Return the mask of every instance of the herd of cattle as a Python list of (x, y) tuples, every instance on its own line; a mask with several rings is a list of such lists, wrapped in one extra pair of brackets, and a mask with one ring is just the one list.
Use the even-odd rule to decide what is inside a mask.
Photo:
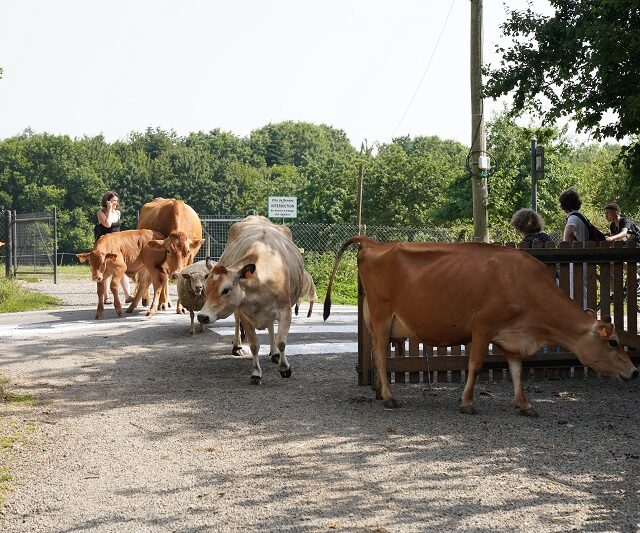
[[(524, 396), (521, 380), (523, 360), (546, 344), (558, 344), (574, 352), (582, 363), (602, 374), (627, 381), (639, 375), (620, 342), (609, 317), (598, 319), (594, 311), (582, 309), (560, 289), (542, 262), (519, 250), (478, 243), (381, 243), (365, 237), (353, 237), (345, 242), (338, 253), (327, 290), (324, 312), (325, 321), (330, 314), (332, 285), (338, 265), (347, 246), (358, 244), (358, 269), (364, 292), (363, 314), (366, 325), (373, 337), (377, 395), (387, 408), (398, 406), (390, 390), (386, 368), (390, 339), (416, 339), (433, 346), (471, 345), (466, 385), (460, 399), (460, 412), (474, 415), (473, 394), (475, 381), (492, 342), (501, 349), (506, 357), (513, 382), (516, 406), (524, 416), (538, 416)], [(285, 353), (294, 304), (297, 312), (301, 297), (310, 298), (310, 311), (317, 296), (312, 278), (304, 269), (303, 259), (287, 227), (274, 224), (263, 216), (250, 216), (232, 225), (225, 248), (217, 263), (209, 259), (193, 263), (203, 241), (201, 224), (197, 214), (184, 202), (172, 199), (155, 199), (141, 209), (138, 229), (102, 235), (91, 252), (77, 255), (81, 262), (89, 261), (93, 280), (97, 282), (98, 302), (96, 318), (103, 318), (106, 280), (111, 276), (110, 286), (117, 315), (123, 315), (118, 290), (122, 275), (137, 276), (136, 292), (127, 313), (150, 301), (149, 284), (155, 290), (147, 316), (170, 306), (168, 280), (177, 280), (179, 313), (188, 309), (191, 316), (190, 334), (194, 334), (196, 313), (200, 328), (234, 314), (236, 325), (232, 349), (233, 355), (242, 355), (240, 332), (244, 328), (253, 358), (251, 384), (262, 383), (257, 329), (268, 329), (270, 340), (270, 355), (284, 378), (291, 377), (291, 368)]]

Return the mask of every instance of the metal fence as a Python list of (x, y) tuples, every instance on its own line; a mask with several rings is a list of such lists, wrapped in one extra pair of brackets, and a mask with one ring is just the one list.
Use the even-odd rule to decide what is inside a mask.
[[(292, 232), (294, 243), (306, 253), (323, 253), (328, 252), (335, 253), (346, 239), (358, 234), (358, 225), (339, 224), (288, 223), (287, 226)], [(384, 242), (394, 240), (421, 242), (453, 242), (457, 240), (450, 230), (444, 228), (430, 227), (394, 227), (361, 225), (360, 233)], [(195, 260), (201, 260), (208, 256), (217, 261), (224, 249), (231, 224), (244, 218), (240, 216), (203, 216), (201, 219), (205, 241)]]
[(51, 213), (17, 213), (13, 211), (6, 211), (4, 219), (4, 251), (6, 275), (15, 277), (20, 274), (51, 274), (57, 283), (57, 266), (56, 262), (57, 250), (57, 216), (55, 210)]

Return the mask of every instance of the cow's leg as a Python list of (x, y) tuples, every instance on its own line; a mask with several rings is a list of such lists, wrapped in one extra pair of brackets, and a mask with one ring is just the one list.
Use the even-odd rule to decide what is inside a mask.
[(241, 343), (241, 335), (240, 331), (241, 325), (241, 319), (238, 311), (234, 312), (235, 328), (233, 341), (232, 348), (232, 355), (237, 356), (244, 356), (244, 352)]
[[(190, 329), (190, 334), (194, 336), (195, 330), (194, 317), (195, 315), (193, 310), (190, 310), (190, 318), (191, 322)], [(202, 330), (202, 323), (201, 326), (201, 332)]]
[(514, 397), (516, 405), (522, 415), (532, 417), (540, 416), (538, 414), (527, 401), (523, 391), (522, 382), (522, 360), (516, 356), (504, 352), (504, 354), (507, 359), (514, 389)]
[[(292, 373), (285, 352), (288, 334), (291, 324), (292, 316), (290, 307), (286, 305), (280, 315), (277, 334), (275, 339), (278, 350), (280, 354), (279, 361), (279, 371), (282, 378), (290, 378)], [(272, 342), (273, 323), (270, 324), (270, 341)]]
[(139, 274), (137, 278), (136, 289), (135, 294), (132, 301), (129, 306), (126, 310), (127, 313), (132, 313), (135, 308), (137, 307), (141, 300), (145, 306), (148, 302), (148, 299), (146, 303), (144, 297), (149, 297), (148, 279), (145, 274)]
[(268, 325), (268, 331), (270, 344), (270, 348), (268, 357), (270, 358), (273, 363), (279, 364), (280, 360), (280, 355), (281, 353), (276, 343), (274, 332), (274, 326), (273, 322)]
[(122, 316), (123, 312), (122, 306), (119, 297), (119, 289), (121, 282), (122, 276), (125, 272), (120, 268), (116, 268), (111, 278), (110, 284), (110, 288), (113, 296), (114, 307), (118, 316)]
[(314, 304), (315, 300), (311, 299), (309, 303), (309, 307), (307, 315), (307, 318), (311, 317)]
[(101, 282), (97, 282), (97, 289), (98, 303), (95, 318), (98, 320), (103, 318), (104, 309), (104, 305), (105, 291), (104, 281), (99, 281)]
[(247, 320), (243, 320), (243, 324), (252, 355), (252, 374), (249, 382), (254, 385), (260, 385), (262, 382), (262, 371), (259, 363), (259, 359), (258, 355), (260, 346), (255, 329), (251, 323)]
[(154, 295), (153, 299), (152, 304), (149, 310), (146, 314), (146, 316), (152, 316), (156, 314), (163, 286), (164, 286), (167, 280), (167, 275), (160, 271), (151, 275), (151, 277), (154, 289)]
[(385, 328), (383, 327), (381, 332), (377, 327), (373, 333), (374, 340), (373, 345), (375, 368), (376, 399), (383, 399), (383, 405), (387, 408), (396, 408), (400, 406), (393, 396), (391, 391), (386, 368), (386, 360), (389, 355), (390, 335), (390, 327)]
[(473, 395), (475, 382), (484, 362), (488, 349), (489, 339), (482, 338), (480, 335), (474, 335), (472, 332), (471, 354), (470, 352), (467, 373), (467, 377), (466, 384), (460, 399), (460, 412), (464, 414), (477, 414), (477, 410), (473, 407)]

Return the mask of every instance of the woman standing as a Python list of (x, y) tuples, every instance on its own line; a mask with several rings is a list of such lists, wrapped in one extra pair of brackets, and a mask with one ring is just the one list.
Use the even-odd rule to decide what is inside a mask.
[[(121, 213), (119, 209), (119, 199), (117, 194), (113, 191), (107, 191), (102, 198), (102, 207), (97, 213), (98, 222), (94, 227), (94, 236), (96, 241), (102, 236), (109, 233), (120, 231), (121, 227)], [(126, 274), (121, 277), (121, 286), (124, 292), (125, 298), (125, 302), (128, 303), (132, 301), (128, 276)], [(104, 302), (106, 304), (111, 304), (111, 301), (107, 297)]]

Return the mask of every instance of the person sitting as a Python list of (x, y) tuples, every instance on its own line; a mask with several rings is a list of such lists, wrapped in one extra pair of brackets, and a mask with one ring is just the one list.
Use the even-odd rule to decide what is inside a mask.
[[(102, 197), (102, 207), (96, 214), (98, 222), (94, 227), (94, 236), (96, 241), (101, 237), (106, 234), (120, 231), (121, 227), (121, 213), (119, 209), (119, 196), (113, 191), (107, 191)], [(129, 277), (125, 275), (121, 279), (121, 284), (125, 297), (125, 302), (129, 304), (133, 299), (130, 293)], [(113, 302), (105, 297), (104, 304), (110, 304)]]
[(610, 203), (605, 208), (605, 216), (608, 222), (610, 222), (610, 235), (605, 237), (607, 241), (615, 241), (622, 240), (627, 241), (633, 239), (636, 243), (640, 243), (640, 231), (631, 219), (622, 215), (620, 208), (617, 203)]
[(543, 247), (545, 242), (555, 242), (553, 238), (543, 231), (544, 223), (539, 214), (531, 209), (523, 208), (514, 213), (511, 220), (511, 226), (524, 237), (519, 244), (520, 247), (526, 247), (531, 248), (535, 242), (540, 242)]

